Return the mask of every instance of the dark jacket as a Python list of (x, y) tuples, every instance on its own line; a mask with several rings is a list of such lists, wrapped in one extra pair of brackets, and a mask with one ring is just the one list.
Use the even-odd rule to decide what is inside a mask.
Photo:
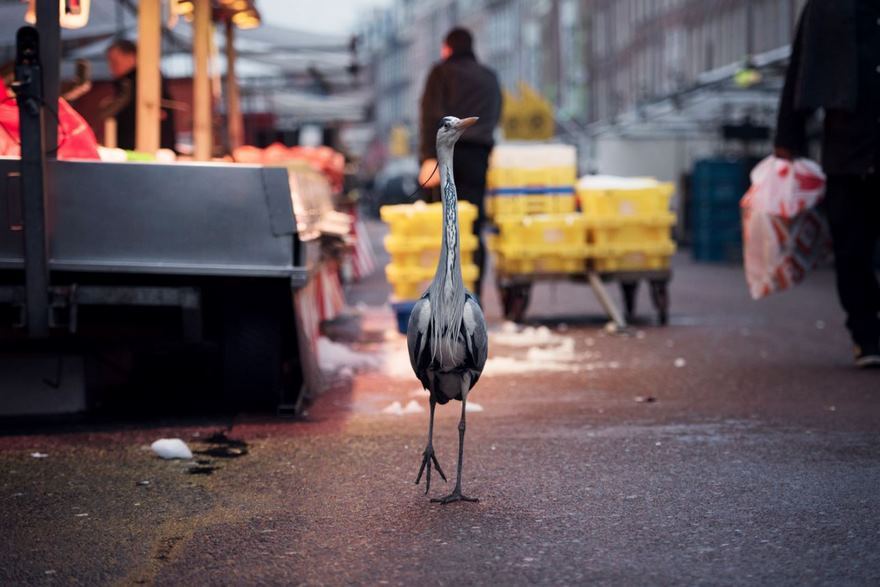
[[(117, 124), (117, 144), (119, 148), (131, 150), (135, 149), (136, 135), (136, 90), (137, 86), (136, 77), (136, 69), (134, 69), (124, 76), (114, 81), (114, 87), (117, 99), (120, 107), (115, 113)], [(160, 133), (160, 147), (175, 150), (175, 133), (174, 110), (167, 108), (162, 108)], [(172, 99), (166, 81), (161, 79), (161, 97), (163, 101)]]
[(479, 121), (464, 134), (459, 142), (491, 147), (494, 143), (493, 135), (500, 117), (502, 100), (500, 86), (495, 73), (490, 69), (480, 64), (472, 53), (453, 55), (433, 67), (428, 77), (421, 100), (420, 133), (420, 160), (436, 158), (436, 133), (442, 118), (449, 115), (463, 118), (478, 115)]
[(822, 159), (827, 174), (861, 175), (876, 172), (880, 163), (880, 50), (880, 3), (876, 0), (808, 0), (799, 21), (780, 105), (775, 144), (801, 156), (807, 152), (806, 126), (810, 117), (819, 109), (825, 110)]

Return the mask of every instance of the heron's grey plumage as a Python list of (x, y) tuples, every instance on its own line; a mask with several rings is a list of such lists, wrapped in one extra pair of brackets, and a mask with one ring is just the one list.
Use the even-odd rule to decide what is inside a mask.
[[(415, 305), (411, 314), (407, 331), (408, 349), (413, 370), (422, 384), (430, 393), (431, 411), (428, 443), (416, 483), (420, 480), (423, 471), (427, 468), (427, 485), (430, 486), (431, 462), (437, 463), (433, 453), (432, 440), (434, 406), (455, 399), (463, 402), (460, 435), (457, 489), (443, 501), (470, 500), (461, 495), (461, 466), (465, 425), (464, 406), (469, 392), (478, 381), (486, 363), (488, 351), (488, 338), (483, 313), (475, 297), (466, 291), (462, 277), (460, 240), (457, 207), (457, 197), (452, 168), (454, 143), (476, 119), (461, 120), (454, 117), (445, 117), (437, 134), (437, 147), (443, 205), (443, 228), (441, 252), (436, 273), (427, 291)], [(443, 475), (438, 465), (438, 472)]]

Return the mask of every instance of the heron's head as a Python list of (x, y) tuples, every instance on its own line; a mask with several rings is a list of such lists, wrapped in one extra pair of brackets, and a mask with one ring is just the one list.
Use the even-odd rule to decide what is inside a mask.
[(462, 119), (452, 116), (447, 116), (442, 119), (437, 134), (437, 144), (438, 148), (443, 147), (451, 148), (464, 132), (478, 121), (478, 117), (471, 117)]

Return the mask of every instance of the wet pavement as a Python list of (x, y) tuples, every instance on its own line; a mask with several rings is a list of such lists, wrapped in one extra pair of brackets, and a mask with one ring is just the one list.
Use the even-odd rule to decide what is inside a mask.
[[(797, 290), (756, 303), (749, 300), (740, 268), (695, 265), (680, 256), (672, 284), (671, 325), (652, 327), (646, 291), (640, 301), (646, 320), (624, 336), (605, 333), (597, 302), (586, 287), (566, 283), (538, 285), (529, 318), (574, 346), (551, 344), (545, 356), (514, 346), (493, 345), (494, 374), (481, 380), (471, 397), (484, 411), (468, 413), (463, 489), (481, 502), (434, 505), (414, 481), (426, 437), (427, 414), (383, 415), (393, 401), (426, 403), (414, 380), (389, 376), (389, 366), (341, 380), (298, 422), (257, 415), (218, 420), (71, 427), (26, 435), (8, 433), (0, 438), (0, 584), (373, 584), (640, 584), (878, 584), (880, 580), (880, 372), (854, 371), (830, 272), (818, 272)], [(455, 475), (458, 403), (438, 408), (435, 450), (446, 472)], [(153, 457), (148, 444), (160, 437), (183, 437), (195, 453), (195, 462), (163, 461)], [(390, 325), (387, 312), (367, 310), (363, 327), (380, 331)], [(377, 291), (366, 284), (351, 294), (376, 304)], [(497, 298), (487, 294), (487, 313), (498, 328)], [(434, 476), (430, 496), (442, 496), (452, 488)], [(560, 368), (543, 372), (527, 365), (543, 362)]]

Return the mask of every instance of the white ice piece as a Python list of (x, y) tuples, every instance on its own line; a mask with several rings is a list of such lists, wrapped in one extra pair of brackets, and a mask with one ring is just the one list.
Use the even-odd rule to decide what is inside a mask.
[(676, 358), (674, 362), (674, 366), (677, 368), (682, 368), (686, 366), (686, 361), (684, 358), (678, 357), (680, 358)]
[(33, 458), (40, 459), (47, 458), (49, 455), (45, 453), (38, 452), (34, 452), (29, 455)]
[(173, 438), (169, 439), (163, 438), (152, 443), (151, 448), (158, 456), (164, 459), (193, 459), (193, 454), (185, 442), (178, 438)]
[(395, 401), (383, 409), (381, 413), (388, 415), (403, 415), (403, 409), (401, 404), (399, 401)]
[(420, 414), (425, 412), (425, 408), (416, 400), (410, 400), (402, 410), (402, 414), (406, 415), (409, 414)]
[(483, 412), (484, 408), (479, 404), (475, 402), (470, 401), (466, 403), (465, 409), (467, 413), (474, 412)]
[(379, 357), (371, 354), (354, 351), (345, 345), (331, 341), (325, 337), (319, 337), (317, 350), (318, 360), (321, 370), (333, 373), (340, 372), (344, 369), (351, 371), (363, 370), (377, 367), (380, 362)]

